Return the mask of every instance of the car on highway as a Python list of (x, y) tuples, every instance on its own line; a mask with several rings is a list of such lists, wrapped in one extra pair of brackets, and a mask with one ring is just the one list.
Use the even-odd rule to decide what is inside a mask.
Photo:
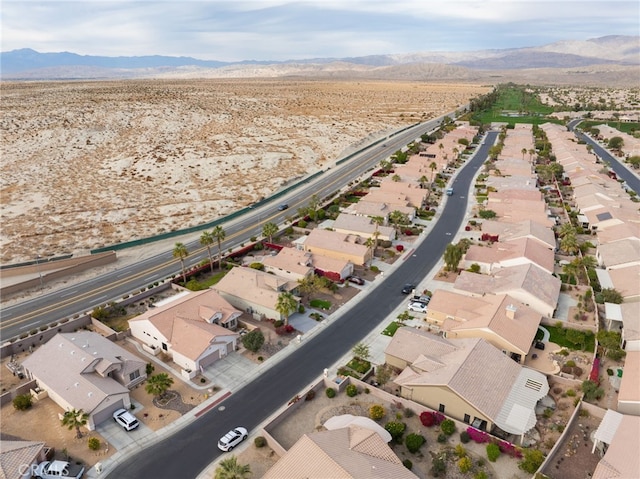
[(407, 283), (403, 285), (401, 292), (404, 294), (409, 294), (413, 292), (415, 288), (415, 285), (411, 283)]
[(417, 301), (410, 301), (408, 305), (408, 310), (415, 312), (426, 313), (427, 311), (427, 306), (425, 303)]
[(285, 203), (284, 204), (280, 204), (278, 207), (278, 211), (283, 211), (289, 208), (289, 205)]
[(227, 452), (232, 450), (236, 446), (246, 439), (248, 436), (248, 432), (246, 428), (242, 427), (236, 427), (223, 436), (218, 442), (218, 448), (223, 451)]
[(116, 423), (120, 426), (127, 431), (131, 431), (139, 426), (139, 422), (135, 416), (125, 409), (118, 409), (113, 413), (113, 417)]
[(365, 280), (357, 276), (350, 276), (346, 279), (350, 282), (359, 285), (363, 285), (365, 284)]

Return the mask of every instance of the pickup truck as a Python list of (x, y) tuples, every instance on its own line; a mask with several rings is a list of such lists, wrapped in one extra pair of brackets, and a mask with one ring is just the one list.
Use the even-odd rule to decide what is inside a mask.
[(56, 460), (54, 461), (48, 461), (42, 462), (35, 468), (34, 477), (44, 479), (81, 479), (85, 469), (83, 465), (64, 461)]

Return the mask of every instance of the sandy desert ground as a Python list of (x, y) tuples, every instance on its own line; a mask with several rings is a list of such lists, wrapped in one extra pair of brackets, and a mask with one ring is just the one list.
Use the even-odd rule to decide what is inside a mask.
[(490, 90), (482, 85), (411, 82), (235, 79), (231, 80), (146, 80), (78, 82), (19, 82), (2, 84), (0, 205), (1, 263), (10, 263), (69, 253), (84, 254), (90, 249), (211, 221), (277, 190), (292, 180), (314, 172), (386, 132), (445, 113)]

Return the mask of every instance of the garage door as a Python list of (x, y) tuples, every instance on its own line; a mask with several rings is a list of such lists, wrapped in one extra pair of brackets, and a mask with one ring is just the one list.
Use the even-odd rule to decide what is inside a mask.
[(109, 420), (113, 420), (112, 417), (113, 414), (116, 410), (124, 407), (123, 399), (121, 398), (116, 402), (107, 406), (103, 409), (94, 413), (92, 417), (94, 423), (96, 427), (105, 421)]

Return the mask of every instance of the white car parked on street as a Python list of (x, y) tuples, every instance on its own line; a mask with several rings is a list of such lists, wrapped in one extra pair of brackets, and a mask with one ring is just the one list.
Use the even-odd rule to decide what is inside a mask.
[(218, 448), (223, 451), (227, 452), (232, 450), (235, 446), (239, 444), (248, 437), (248, 433), (246, 428), (241, 427), (237, 427), (230, 431), (218, 441)]

